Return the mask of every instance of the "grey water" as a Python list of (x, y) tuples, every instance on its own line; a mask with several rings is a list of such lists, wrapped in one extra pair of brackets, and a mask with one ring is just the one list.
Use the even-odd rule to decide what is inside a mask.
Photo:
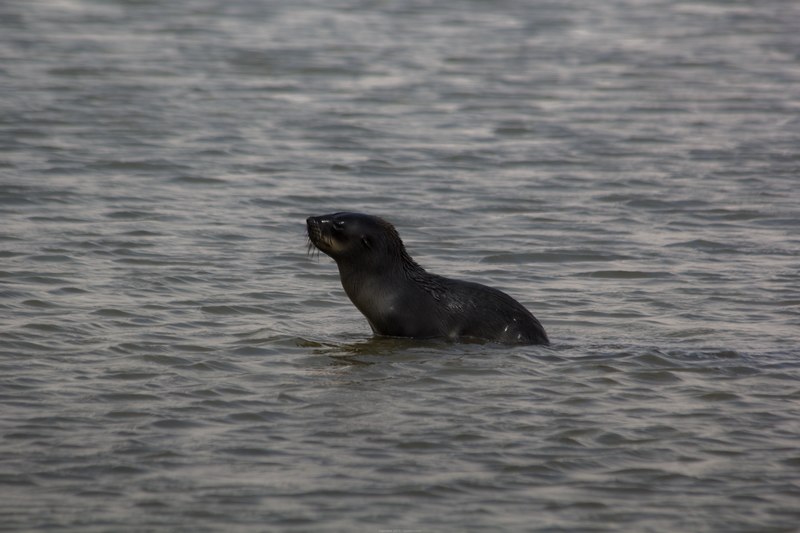
[[(783, 1), (664, 0), (550, 1), (198, 0), (5, 0), (0, 3), (0, 531), (796, 531), (800, 520), (800, 17), (800, 3)], [(334, 262), (306, 251), (305, 217), (339, 210), (375, 213), (394, 222), (414, 259), (433, 273), (490, 284), (512, 294), (543, 322), (551, 347), (377, 339), (342, 290)]]

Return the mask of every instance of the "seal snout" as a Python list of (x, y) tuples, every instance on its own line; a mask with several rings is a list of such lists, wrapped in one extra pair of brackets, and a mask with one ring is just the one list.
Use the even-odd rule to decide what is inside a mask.
[(312, 217), (314, 216), (306, 218), (307, 230), (307, 234), (309, 241), (309, 247), (314, 247), (328, 254), (330, 247), (330, 240), (326, 234), (323, 225), (324, 221), (319, 217)]
[(306, 219), (307, 229), (307, 234), (310, 241), (316, 246), (320, 240), (321, 236), (321, 229), (318, 221), (316, 217), (309, 217)]
[(318, 217), (315, 217), (311, 216), (306, 219), (307, 229), (308, 227), (309, 232), (314, 228), (319, 228), (319, 224)]

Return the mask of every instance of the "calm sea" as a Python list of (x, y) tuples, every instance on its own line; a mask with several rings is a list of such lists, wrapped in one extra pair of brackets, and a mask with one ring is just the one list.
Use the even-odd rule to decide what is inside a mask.
[[(790, 1), (568, 0), (379, 1), (375, 0), (3, 0), (0, 4), (0, 530), (98, 532), (513, 531), (796, 532), (800, 516), (800, 3)], [(341, 210), (375, 213), (395, 223), (415, 260), (434, 273), (492, 284), (523, 302), (546, 326), (552, 347), (516, 347), (377, 339), (342, 291), (334, 262), (306, 252), (305, 217)]]

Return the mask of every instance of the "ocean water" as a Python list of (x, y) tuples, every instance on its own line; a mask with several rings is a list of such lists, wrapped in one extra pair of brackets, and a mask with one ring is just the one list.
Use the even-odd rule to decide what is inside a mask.
[[(800, 3), (783, 1), (573, 0), (374, 1), (4, 0), (0, 7), (0, 531), (651, 531), (790, 532), (800, 524), (800, 29)], [(394, 222), (414, 259), (434, 273), (491, 284), (515, 296), (542, 321), (553, 345), (516, 347), (375, 338), (341, 288), (334, 262), (306, 251), (305, 217), (341, 210), (375, 213)]]

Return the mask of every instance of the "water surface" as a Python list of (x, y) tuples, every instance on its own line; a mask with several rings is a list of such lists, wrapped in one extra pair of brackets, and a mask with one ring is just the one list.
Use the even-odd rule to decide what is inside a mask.
[[(360, 0), (282, 2), (11, 0), (0, 8), (0, 530), (115, 531), (794, 531), (800, 519), (800, 273), (800, 155), (800, 9), (793, 2), (559, 1), (376, 2)], [(380, 214), (395, 223), (415, 259), (434, 273), (489, 283), (512, 294), (542, 320), (553, 343), (549, 348), (376, 339), (341, 289), (333, 262), (305, 253), (304, 219), (338, 209)]]

